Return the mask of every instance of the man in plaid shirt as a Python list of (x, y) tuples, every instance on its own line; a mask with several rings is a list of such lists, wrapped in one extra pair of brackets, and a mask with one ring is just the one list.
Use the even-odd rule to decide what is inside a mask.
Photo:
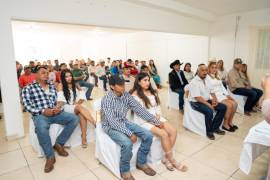
[(152, 142), (153, 134), (152, 136), (151, 132), (130, 121), (125, 117), (129, 109), (133, 110), (135, 113), (143, 119), (157, 126), (161, 126), (160, 121), (156, 117), (151, 114), (136, 101), (129, 93), (125, 91), (125, 80), (118, 75), (112, 75), (109, 80), (109, 84), (112, 90), (103, 98), (101, 103), (102, 121), (102, 126), (104, 130), (111, 138), (111, 139), (121, 147), (120, 170), (121, 175), (124, 180), (133, 180), (134, 178), (130, 172), (130, 161), (132, 157), (132, 151), (133, 143), (136, 143), (137, 139), (137, 135), (141, 140), (141, 145), (138, 151), (137, 156), (137, 163), (136, 167), (141, 170), (148, 175), (153, 176), (157, 173), (147, 165), (147, 154), (149, 153)]
[[(22, 96), (23, 104), (26, 110), (32, 114), (32, 118), (35, 126), (35, 131), (37, 135), (39, 143), (44, 151), (46, 158), (46, 162), (44, 170), (47, 173), (53, 170), (55, 161), (54, 148), (60, 156), (68, 156), (68, 152), (66, 152), (63, 146), (69, 138), (73, 131), (76, 127), (80, 119), (76, 115), (62, 111), (61, 107), (57, 105), (57, 92), (55, 87), (53, 83), (48, 81), (48, 71), (45, 66), (36, 66), (36, 81), (34, 81), (30, 84), (25, 87), (22, 91)], [(60, 135), (57, 137), (56, 142), (54, 146), (52, 146), (51, 141), (49, 134), (49, 129), (51, 124), (60, 124), (64, 126), (64, 128)]]

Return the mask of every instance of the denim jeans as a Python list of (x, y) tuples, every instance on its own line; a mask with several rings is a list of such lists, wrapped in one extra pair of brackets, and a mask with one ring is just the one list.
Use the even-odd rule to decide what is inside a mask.
[(252, 110), (252, 109), (256, 104), (260, 98), (263, 94), (263, 91), (259, 89), (255, 88), (248, 89), (246, 88), (238, 88), (234, 90), (233, 93), (238, 95), (247, 96), (247, 100), (244, 107), (244, 111), (247, 111), (248, 112)]
[(179, 94), (179, 108), (180, 110), (183, 109), (184, 103), (184, 90), (182, 89), (177, 89), (173, 91)]
[[(132, 152), (133, 144), (127, 135), (124, 134), (118, 131), (113, 129), (109, 129), (108, 131), (107, 129), (107, 133), (111, 138), (111, 139), (121, 147), (120, 166), (120, 174), (125, 173), (130, 171), (130, 161), (132, 157)], [(137, 153), (137, 165), (145, 165), (147, 160), (147, 156), (150, 150), (150, 149), (152, 142), (153, 136), (151, 132), (143, 128), (136, 124), (130, 122), (126, 122), (126, 127), (130, 130), (137, 136), (141, 139), (141, 144), (139, 149)]]
[[(206, 105), (202, 103), (198, 102), (190, 102), (191, 106), (196, 110), (204, 114), (205, 116), (205, 122), (207, 134), (212, 133), (218, 130), (223, 120), (224, 116), (226, 112), (227, 107), (223, 104), (222, 103), (218, 103), (218, 105), (214, 108), (216, 112), (216, 114), (214, 118), (213, 115), (213, 110)], [(207, 101), (211, 104), (211, 100)]]
[(69, 138), (73, 132), (79, 122), (79, 117), (71, 113), (63, 112), (59, 114), (51, 117), (47, 117), (43, 115), (41, 115), (33, 116), (33, 120), (35, 127), (35, 132), (36, 132), (39, 143), (43, 150), (45, 154), (46, 158), (54, 157), (54, 152), (52, 147), (51, 140), (49, 133), (49, 129), (51, 124), (59, 124), (64, 125), (64, 128), (60, 135), (57, 137), (56, 142), (57, 143), (63, 146)]
[(86, 95), (86, 99), (89, 100), (91, 96), (92, 91), (94, 87), (94, 85), (89, 83), (82, 80), (81, 80), (77, 82), (81, 87), (86, 87), (87, 88)]

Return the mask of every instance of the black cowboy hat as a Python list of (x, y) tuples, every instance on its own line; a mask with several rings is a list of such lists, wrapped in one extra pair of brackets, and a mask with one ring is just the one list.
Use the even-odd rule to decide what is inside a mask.
[(179, 61), (181, 60), (176, 60), (170, 64), (170, 68), (173, 69), (173, 65), (174, 66), (179, 64), (180, 65), (184, 64)]

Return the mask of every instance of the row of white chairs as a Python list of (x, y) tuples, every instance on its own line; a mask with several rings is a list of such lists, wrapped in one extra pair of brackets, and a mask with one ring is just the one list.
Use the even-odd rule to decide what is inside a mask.
[[(98, 121), (95, 130), (91, 124), (88, 128), (87, 135), (87, 142), (95, 142), (95, 157), (117, 177), (121, 178), (119, 169), (120, 151), (120, 147), (103, 131), (102, 126), (100, 121)], [(164, 153), (162, 149), (160, 139), (154, 136), (150, 151), (148, 155), (147, 160), (148, 164), (152, 165), (160, 163)], [(30, 121), (29, 131), (30, 143), (35, 151), (36, 151), (39, 157), (44, 157), (44, 152), (39, 144), (32, 119)], [(81, 132), (79, 124), (74, 131), (70, 138), (65, 145), (69, 147), (75, 147), (81, 145)], [(62, 132), (64, 126), (56, 124), (52, 124), (49, 130), (52, 144), (54, 144), (58, 135)], [(133, 156), (131, 162), (131, 170), (135, 169), (136, 163), (136, 155), (141, 143), (139, 139), (133, 146)], [(94, 101), (93, 106), (96, 113), (96, 118), (99, 119), (100, 115), (101, 103), (101, 99)], [(128, 119), (133, 120), (133, 115), (132, 117), (130, 112), (128, 115)], [(90, 153), (89, 156), (93, 156)]]

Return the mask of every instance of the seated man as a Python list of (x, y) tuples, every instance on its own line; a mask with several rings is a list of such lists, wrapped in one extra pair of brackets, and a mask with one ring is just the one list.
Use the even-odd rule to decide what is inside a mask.
[[(214, 133), (221, 135), (225, 135), (225, 132), (219, 129), (220, 126), (223, 120), (226, 110), (226, 106), (223, 104), (218, 102), (216, 97), (215, 94), (211, 93), (211, 89), (207, 88), (210, 87), (206, 85), (205, 79), (207, 75), (208, 70), (206, 65), (201, 63), (198, 67), (198, 73), (192, 80), (188, 86), (189, 92), (189, 98), (192, 108), (204, 114), (205, 116), (206, 134), (209, 139), (214, 140), (215, 138)], [(213, 116), (213, 112), (215, 111), (217, 112), (214, 118)], [(210, 95), (212, 96), (212, 100), (210, 100)]]
[(184, 101), (184, 88), (188, 83), (183, 72), (183, 71), (180, 70), (180, 65), (182, 65), (179, 60), (175, 60), (174, 62), (170, 64), (170, 68), (173, 69), (169, 74), (169, 84), (172, 91), (177, 93), (178, 95), (179, 93), (179, 109), (183, 114), (184, 107), (183, 109)]
[(94, 87), (94, 85), (89, 83), (85, 81), (84, 80), (85, 77), (82, 70), (80, 68), (78, 63), (76, 61), (73, 65), (73, 68), (72, 73), (74, 77), (75, 83), (78, 83), (81, 87), (85, 87), (87, 88), (86, 95), (86, 99), (88, 100), (92, 100), (91, 95), (92, 91)]
[(229, 71), (227, 79), (228, 79), (228, 85), (231, 92), (238, 95), (246, 96), (247, 98), (244, 108), (245, 115), (246, 115), (250, 116), (251, 114), (249, 113), (253, 111), (253, 108), (259, 100), (263, 93), (262, 91), (256, 88), (251, 87), (247, 81), (244, 74), (241, 71), (242, 65), (242, 61), (239, 57), (234, 60), (234, 64), (233, 69), (232, 69)]
[(137, 156), (137, 163), (136, 167), (141, 170), (148, 175), (153, 176), (157, 173), (146, 164), (147, 158), (147, 154), (149, 153), (152, 142), (153, 134), (152, 136), (151, 132), (129, 121), (126, 117), (127, 113), (129, 109), (133, 110), (139, 117), (157, 126), (161, 125), (160, 121), (156, 117), (151, 114), (136, 101), (129, 93), (125, 91), (125, 80), (117, 75), (112, 75), (109, 80), (109, 84), (112, 90), (108, 92), (106, 96), (102, 100), (101, 104), (102, 122), (102, 126), (105, 132), (109, 135), (111, 139), (121, 147), (120, 165), (120, 169), (121, 177), (125, 180), (132, 180), (134, 179), (130, 172), (130, 161), (132, 157), (132, 153), (133, 143), (136, 143), (137, 139), (137, 135), (141, 140), (141, 145), (138, 151)]
[[(55, 157), (53, 149), (55, 149), (60, 156), (68, 156), (68, 152), (65, 151), (64, 146), (66, 142), (69, 138), (79, 122), (79, 118), (75, 115), (70, 113), (64, 112), (57, 105), (57, 92), (55, 87), (53, 83), (48, 81), (48, 71), (45, 66), (36, 66), (36, 81), (26, 86), (22, 91), (22, 97), (23, 103), (27, 111), (31, 113), (33, 121), (35, 126), (35, 130), (39, 143), (43, 150), (46, 157), (46, 162), (44, 171), (47, 173), (53, 170), (55, 161)], [(49, 129), (51, 124), (59, 124), (64, 125), (64, 128), (60, 135), (57, 137), (55, 145), (52, 148), (51, 139), (49, 133)]]

